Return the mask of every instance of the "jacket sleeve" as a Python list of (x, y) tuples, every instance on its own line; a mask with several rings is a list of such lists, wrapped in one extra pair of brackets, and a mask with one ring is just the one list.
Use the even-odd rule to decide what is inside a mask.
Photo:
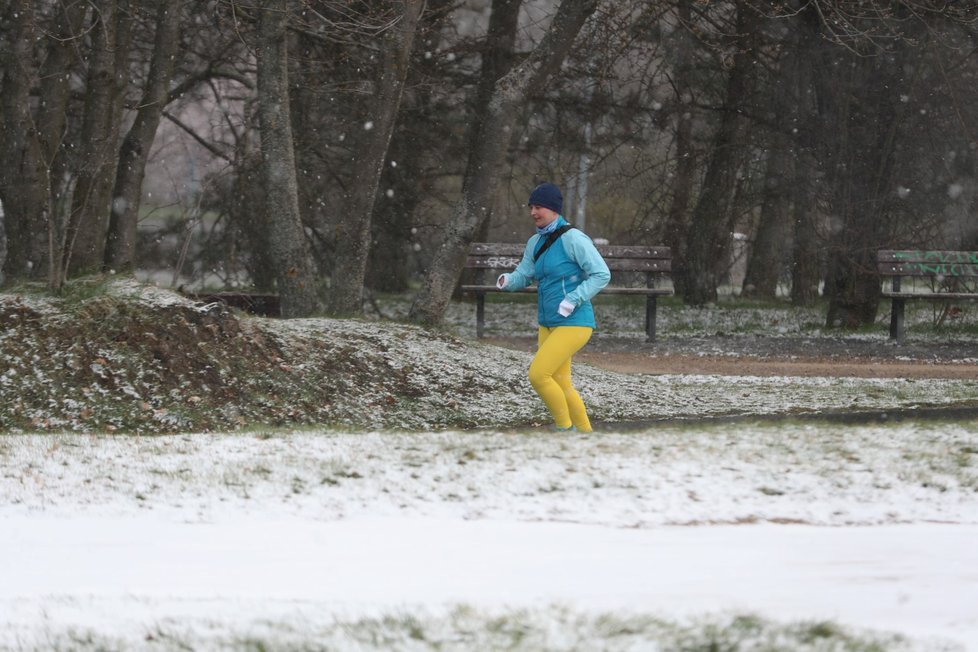
[(579, 230), (569, 231), (562, 239), (565, 251), (569, 257), (579, 265), (586, 275), (585, 280), (574, 290), (567, 295), (565, 299), (578, 306), (590, 300), (596, 295), (610, 282), (611, 276), (609, 268), (589, 237)]
[(519, 291), (531, 285), (535, 278), (535, 263), (533, 259), (533, 254), (536, 244), (539, 239), (539, 235), (534, 235), (528, 241), (524, 251), (523, 256), (519, 264), (514, 271), (509, 274), (509, 282), (505, 288), (505, 291)]

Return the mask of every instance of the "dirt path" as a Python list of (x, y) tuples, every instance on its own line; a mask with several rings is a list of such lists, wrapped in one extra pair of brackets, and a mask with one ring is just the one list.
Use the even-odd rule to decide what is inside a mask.
[[(821, 340), (805, 339), (774, 338), (735, 341), (718, 339), (661, 343), (652, 345), (630, 341), (596, 339), (575, 356), (575, 360), (613, 371), (632, 374), (687, 374), (765, 376), (818, 376), (833, 377), (978, 379), (978, 360), (970, 356), (970, 350), (947, 351), (946, 347), (921, 345), (899, 349), (873, 342), (829, 339)], [(499, 346), (527, 351), (535, 350), (535, 342), (529, 338), (494, 338), (486, 341)]]
[(606, 369), (624, 373), (639, 374), (692, 374), (715, 375), (857, 377), (870, 378), (923, 378), (978, 379), (978, 365), (959, 363), (876, 361), (858, 360), (846, 362), (835, 360), (803, 359), (765, 359), (705, 357), (672, 354), (659, 356), (631, 355), (616, 353), (585, 353), (577, 355), (576, 359)]

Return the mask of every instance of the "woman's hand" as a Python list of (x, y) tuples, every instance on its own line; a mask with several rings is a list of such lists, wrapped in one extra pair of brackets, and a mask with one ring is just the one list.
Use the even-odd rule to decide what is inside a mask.
[(558, 313), (563, 317), (567, 317), (576, 309), (576, 305), (564, 298), (559, 305), (558, 309)]
[(496, 286), (500, 289), (504, 289), (509, 283), (509, 274), (505, 273), (499, 276), (496, 282)]

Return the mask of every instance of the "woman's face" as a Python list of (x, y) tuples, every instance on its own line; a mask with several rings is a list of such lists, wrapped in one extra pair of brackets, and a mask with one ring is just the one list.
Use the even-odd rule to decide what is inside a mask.
[(541, 228), (545, 227), (551, 223), (557, 218), (559, 214), (551, 209), (535, 205), (530, 205), (530, 214), (534, 221), (534, 223), (537, 228)]

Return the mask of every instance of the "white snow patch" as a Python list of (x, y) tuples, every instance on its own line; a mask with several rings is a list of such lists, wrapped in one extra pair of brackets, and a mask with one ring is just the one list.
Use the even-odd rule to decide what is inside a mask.
[[(227, 647), (256, 635), (270, 645), (304, 645), (330, 639), (333, 649), (430, 649), (419, 645), (365, 645), (358, 638), (418, 626), (430, 636), (445, 636), (444, 649), (484, 649), (502, 645), (488, 634), (499, 617), (531, 632), (576, 632), (569, 642), (560, 637), (514, 649), (604, 647), (608, 649), (649, 649), (680, 624), (751, 613), (776, 622), (831, 620), (843, 627), (910, 636), (881, 649), (942, 650), (978, 649), (978, 546), (978, 429), (970, 424), (908, 424), (887, 426), (767, 425), (662, 426), (639, 432), (581, 436), (493, 431), (408, 434), (313, 433), (136, 437), (67, 435), (5, 436), (0, 447), (0, 649), (44, 649), (45, 642), (89, 640), (124, 649), (139, 649), (150, 640), (198, 648)], [(639, 640), (607, 638), (602, 613), (624, 618), (656, 616), (658, 624), (628, 625)]]

